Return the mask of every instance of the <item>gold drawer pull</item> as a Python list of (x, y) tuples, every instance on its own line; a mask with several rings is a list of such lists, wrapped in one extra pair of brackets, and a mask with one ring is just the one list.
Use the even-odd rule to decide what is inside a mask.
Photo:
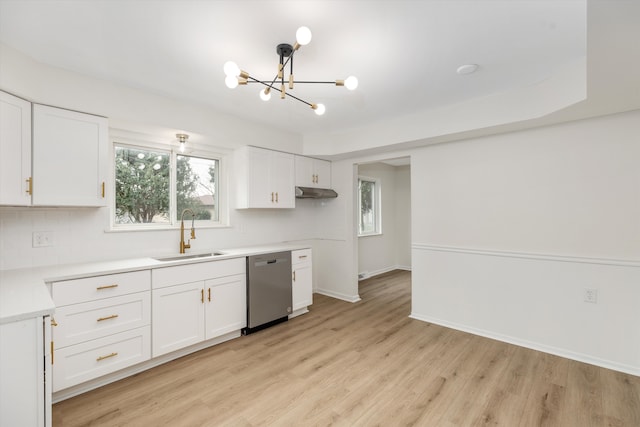
[(296, 272), (294, 269), (293, 274), (293, 280), (295, 283), (296, 279)]
[(97, 322), (99, 322), (111, 319), (117, 318), (120, 315), (116, 314), (114, 314), (106, 317), (102, 317), (97, 319)]
[(201, 302), (204, 303), (204, 289), (201, 289)]
[(116, 352), (114, 352), (110, 354), (105, 356), (101, 356), (96, 359), (98, 362), (109, 358), (117, 356), (119, 354)]
[(307, 255), (303, 255), (298, 257), (300, 258), (298, 259), (303, 259), (307, 258)]
[(211, 288), (208, 288), (208, 301), (211, 302)]
[(105, 285), (97, 287), (97, 290), (102, 290), (107, 289), (114, 288), (118, 287), (118, 284), (112, 284), (110, 285)]

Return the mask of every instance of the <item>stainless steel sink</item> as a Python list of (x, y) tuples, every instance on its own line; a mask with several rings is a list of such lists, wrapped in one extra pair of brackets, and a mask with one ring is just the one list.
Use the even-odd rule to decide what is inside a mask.
[(222, 252), (209, 252), (211, 253), (191, 254), (181, 255), (165, 257), (153, 258), (158, 261), (165, 262), (173, 261), (186, 260), (201, 258), (221, 256), (226, 254)]

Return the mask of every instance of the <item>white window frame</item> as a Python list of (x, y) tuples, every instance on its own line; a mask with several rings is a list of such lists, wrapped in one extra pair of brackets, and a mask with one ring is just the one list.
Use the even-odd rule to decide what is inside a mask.
[[(382, 189), (381, 179), (372, 177), (362, 176), (358, 176), (357, 191), (356, 190), (358, 202), (357, 204), (358, 208), (358, 237), (363, 237), (381, 235), (382, 233)], [(368, 232), (361, 232), (361, 214), (362, 210), (361, 203), (360, 185), (361, 181), (373, 182), (375, 187), (374, 192), (374, 201), (373, 205), (374, 221), (375, 228), (374, 231)]]
[[(218, 181), (217, 185), (218, 221), (208, 220), (196, 220), (195, 225), (199, 228), (229, 228), (228, 195), (228, 184), (229, 176), (227, 170), (227, 155), (218, 152), (196, 149), (184, 153), (169, 144), (136, 140), (129, 138), (118, 138), (112, 140), (110, 146), (110, 174), (109, 179), (110, 187), (109, 220), (110, 224), (109, 231), (142, 231), (176, 229), (180, 228), (180, 221), (177, 217), (176, 195), (177, 163), (177, 156), (181, 155), (201, 158), (218, 161)], [(165, 223), (137, 224), (115, 224), (115, 217), (116, 204), (115, 189), (115, 146), (145, 150), (149, 150), (167, 153), (170, 157), (170, 187), (169, 222)]]

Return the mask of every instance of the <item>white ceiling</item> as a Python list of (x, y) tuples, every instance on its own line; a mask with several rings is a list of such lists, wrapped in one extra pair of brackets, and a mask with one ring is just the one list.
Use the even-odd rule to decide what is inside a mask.
[[(535, 84), (552, 76), (558, 68), (587, 55), (585, 0), (525, 0), (371, 1), (346, 0), (304, 1), (203, 1), (124, 1), (0, 0), (0, 41), (44, 63), (210, 107), (301, 134), (340, 131), (464, 101)], [(360, 85), (354, 93), (331, 85), (297, 85), (293, 93), (302, 99), (325, 104), (328, 112), (319, 118), (307, 106), (291, 99), (283, 101), (274, 96), (267, 104), (259, 100), (257, 85), (229, 89), (224, 84), (223, 64), (230, 59), (259, 79), (273, 79), (277, 65), (276, 44), (294, 42), (296, 29), (303, 24), (313, 32), (312, 42), (295, 53), (294, 72), (298, 80), (333, 80), (357, 75)], [(477, 73), (463, 76), (456, 74), (458, 66), (470, 63), (479, 64)]]

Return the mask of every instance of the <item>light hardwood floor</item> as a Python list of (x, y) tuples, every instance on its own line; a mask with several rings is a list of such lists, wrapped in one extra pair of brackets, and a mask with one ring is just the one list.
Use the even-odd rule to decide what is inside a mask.
[(471, 426), (480, 425), (519, 426), (640, 426), (640, 378), (410, 319), (410, 272), (397, 271), (369, 279), (360, 283), (361, 302), (352, 304), (315, 294), (311, 312), (281, 325), (204, 350), (118, 382), (53, 405), (53, 426), (325, 426)]

